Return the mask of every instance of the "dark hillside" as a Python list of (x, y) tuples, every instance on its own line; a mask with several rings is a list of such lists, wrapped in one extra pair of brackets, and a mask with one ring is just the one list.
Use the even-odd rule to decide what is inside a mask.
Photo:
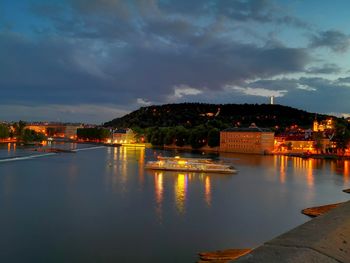
[[(203, 124), (210, 124), (215, 127), (226, 126), (248, 126), (253, 123), (260, 127), (273, 127), (284, 128), (295, 124), (302, 127), (311, 127), (312, 123), (315, 118), (316, 114), (297, 109), (290, 107), (280, 105), (260, 104), (214, 104), (192, 103), (183, 103), (179, 104), (168, 104), (164, 105), (143, 107), (124, 116), (105, 123), (105, 126), (122, 128), (131, 127), (147, 128), (148, 127), (173, 127), (181, 125), (185, 127), (190, 128)], [(318, 114), (316, 119), (323, 120), (328, 116)]]

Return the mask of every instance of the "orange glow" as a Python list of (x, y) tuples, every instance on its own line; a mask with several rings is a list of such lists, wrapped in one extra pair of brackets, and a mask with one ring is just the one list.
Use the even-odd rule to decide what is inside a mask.
[(281, 156), (280, 161), (280, 179), (281, 183), (285, 183), (286, 177), (286, 169), (287, 157), (285, 156)]
[(346, 182), (348, 182), (350, 178), (349, 179), (350, 175), (350, 167), (349, 169), (350, 162), (347, 160), (345, 160), (344, 163), (344, 182), (348, 183)]
[(157, 173), (155, 173), (155, 191), (156, 209), (156, 213), (160, 222), (162, 219), (162, 210), (163, 194), (164, 190), (163, 189), (163, 173), (161, 172)]
[(205, 200), (208, 206), (211, 206), (211, 184), (210, 177), (208, 176), (206, 176), (205, 181)]
[(187, 176), (184, 174), (178, 174), (177, 180), (175, 184), (175, 197), (176, 207), (179, 213), (182, 214), (185, 212), (185, 205), (187, 186)]
[(313, 187), (314, 185), (313, 168), (313, 160), (311, 159), (306, 161), (307, 175), (307, 182), (309, 187)]
[(141, 147), (143, 148), (140, 148), (139, 166), (139, 181), (142, 186), (144, 182), (144, 169), (145, 153), (145, 148)]
[(155, 173), (155, 192), (156, 202), (158, 207), (161, 207), (163, 199), (163, 173), (161, 172), (157, 173)]
[(9, 154), (11, 151), (11, 143), (8, 143), (7, 148)]

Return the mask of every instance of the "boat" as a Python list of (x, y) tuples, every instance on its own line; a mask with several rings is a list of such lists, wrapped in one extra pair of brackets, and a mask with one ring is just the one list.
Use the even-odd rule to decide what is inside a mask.
[(177, 156), (173, 157), (158, 157), (157, 161), (148, 161), (145, 167), (147, 169), (157, 170), (174, 171), (194, 172), (217, 173), (224, 173), (228, 174), (237, 173), (236, 169), (230, 165), (218, 163), (210, 159), (194, 158), (185, 158)]

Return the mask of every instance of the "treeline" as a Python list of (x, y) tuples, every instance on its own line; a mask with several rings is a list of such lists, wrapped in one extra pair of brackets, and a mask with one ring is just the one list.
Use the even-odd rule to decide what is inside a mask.
[(10, 137), (10, 127), (8, 125), (4, 124), (0, 124), (0, 139), (6, 139)]
[(4, 124), (0, 124), (0, 139), (14, 138), (18, 141), (25, 142), (23, 143), (34, 142), (40, 142), (44, 140), (45, 140), (45, 136), (43, 133), (39, 133), (29, 129), (25, 128), (26, 124), (24, 121), (20, 121), (13, 124), (12, 123), (12, 128), (10, 125)]
[(102, 127), (97, 127), (93, 128), (81, 128), (77, 129), (77, 138), (80, 139), (85, 140), (102, 141), (109, 137), (110, 137), (110, 132), (109, 130)]
[(172, 145), (181, 146), (189, 145), (193, 147), (191, 148), (197, 149), (207, 145), (211, 147), (219, 146), (220, 142), (220, 130), (212, 126), (204, 125), (200, 125), (191, 129), (185, 128), (184, 126), (168, 127), (152, 127), (144, 129), (137, 129), (133, 130), (139, 135), (142, 134), (148, 142), (155, 146)]
[[(182, 103), (178, 104), (171, 104), (155, 106), (143, 107), (120, 118), (117, 118), (104, 124), (105, 127), (114, 127), (123, 128), (136, 127), (144, 129), (150, 127), (175, 127), (180, 125), (186, 128), (191, 129), (203, 124), (206, 124), (211, 121), (215, 121), (219, 122), (224, 126), (230, 127), (235, 126), (246, 127), (253, 123), (260, 127), (274, 128), (277, 133), (292, 125), (297, 125), (300, 127), (310, 127), (315, 117), (315, 113), (310, 113), (305, 111), (281, 105), (260, 104), (214, 104), (192, 103)], [(318, 120), (324, 120), (329, 116), (317, 114)]]
[(350, 143), (350, 122), (345, 120), (345, 119), (342, 118), (337, 120), (335, 127), (334, 137), (332, 139), (333, 142), (335, 142), (337, 151), (341, 154), (344, 154), (347, 148), (349, 147)]

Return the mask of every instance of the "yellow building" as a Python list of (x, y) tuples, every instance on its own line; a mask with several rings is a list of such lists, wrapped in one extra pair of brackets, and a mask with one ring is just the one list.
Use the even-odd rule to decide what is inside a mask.
[(261, 128), (254, 126), (247, 128), (231, 128), (224, 130), (220, 132), (220, 151), (226, 152), (245, 153), (249, 153), (262, 154), (272, 152), (274, 148), (274, 132), (268, 129)]
[(303, 153), (308, 152), (313, 153), (314, 151), (314, 140), (287, 140), (286, 139), (285, 144), (287, 147), (288, 152), (299, 153)]
[(322, 138), (319, 142), (319, 148), (316, 147), (316, 141), (312, 139), (307, 140), (305, 139), (293, 139), (275, 137), (275, 152), (299, 153), (318, 153), (325, 152), (330, 148), (334, 148), (334, 146), (331, 141), (327, 138)]
[(313, 126), (313, 131), (316, 132), (322, 132), (326, 130), (330, 130), (334, 129), (334, 123), (333, 119), (329, 118), (331, 119), (329, 119), (319, 122), (316, 120), (314, 121)]
[(131, 143), (135, 143), (136, 141), (134, 132), (130, 129), (118, 129), (113, 132), (113, 138), (112, 142), (114, 143), (118, 143), (122, 144), (126, 143), (127, 144)]

